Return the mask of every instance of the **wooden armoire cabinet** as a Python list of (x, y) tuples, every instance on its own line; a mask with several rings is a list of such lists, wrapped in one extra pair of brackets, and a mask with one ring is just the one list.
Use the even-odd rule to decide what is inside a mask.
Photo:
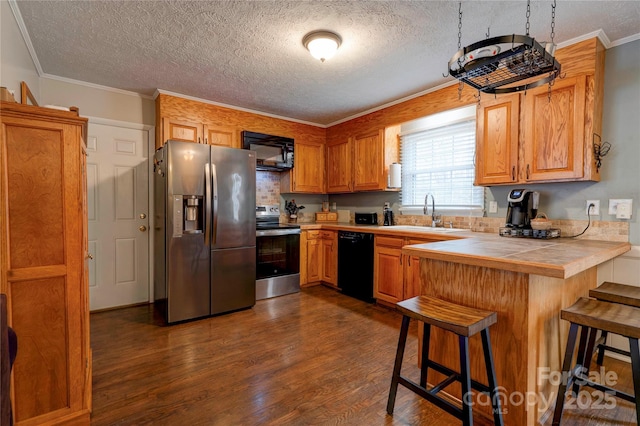
[(0, 292), (7, 294), (9, 323), (18, 335), (18, 355), (13, 367), (12, 396), (15, 424), (89, 424), (91, 405), (91, 354), (89, 344), (89, 315), (87, 269), (87, 222), (85, 168), (87, 119), (79, 117), (77, 111), (64, 111), (6, 102), (1, 102), (0, 161), (1, 166), (0, 185)]

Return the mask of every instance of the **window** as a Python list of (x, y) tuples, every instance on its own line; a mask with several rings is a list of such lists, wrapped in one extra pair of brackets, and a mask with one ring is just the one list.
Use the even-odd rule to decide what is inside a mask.
[(473, 186), (475, 172), (475, 105), (430, 116), (402, 125), (401, 144), (402, 183), (401, 195), (402, 213), (415, 214), (422, 211), (426, 194), (433, 194), (437, 211), (447, 210), (451, 214), (482, 213), (484, 206), (484, 188)]

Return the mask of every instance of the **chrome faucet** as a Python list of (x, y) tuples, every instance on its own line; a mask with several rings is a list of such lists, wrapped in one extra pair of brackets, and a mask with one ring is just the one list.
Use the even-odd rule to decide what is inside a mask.
[(430, 193), (426, 193), (424, 204), (423, 211), (426, 216), (428, 213), (428, 199), (430, 195), (431, 197), (431, 212), (432, 222), (431, 226), (435, 228), (437, 224), (441, 222), (441, 216), (436, 214), (435, 211), (435, 203), (434, 196)]

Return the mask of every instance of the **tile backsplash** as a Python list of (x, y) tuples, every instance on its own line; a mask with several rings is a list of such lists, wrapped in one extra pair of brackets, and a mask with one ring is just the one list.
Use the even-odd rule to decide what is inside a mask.
[(276, 172), (260, 171), (256, 171), (256, 205), (280, 205), (280, 174)]
[[(629, 241), (629, 222), (592, 221), (584, 234), (578, 237), (584, 239), (624, 242)], [(505, 222), (505, 218), (479, 217), (455, 216), (442, 216), (442, 223), (448, 226), (450, 221), (455, 228), (469, 229), (476, 232), (484, 232), (498, 234), (500, 227), (504, 226)], [(579, 234), (587, 227), (588, 222), (585, 220), (552, 220), (552, 227), (560, 229), (561, 236), (565, 237), (572, 236)], [(395, 218), (395, 224), (400, 225), (409, 225), (430, 226), (431, 220), (430, 216), (418, 215), (397, 215)]]

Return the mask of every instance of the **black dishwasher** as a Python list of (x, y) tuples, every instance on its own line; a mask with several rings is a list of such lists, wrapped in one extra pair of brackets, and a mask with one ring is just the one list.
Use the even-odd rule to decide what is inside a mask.
[(339, 231), (338, 236), (338, 285), (341, 289), (343, 294), (368, 302), (374, 302), (373, 293), (374, 245), (374, 235), (370, 233), (363, 233), (344, 231)]

